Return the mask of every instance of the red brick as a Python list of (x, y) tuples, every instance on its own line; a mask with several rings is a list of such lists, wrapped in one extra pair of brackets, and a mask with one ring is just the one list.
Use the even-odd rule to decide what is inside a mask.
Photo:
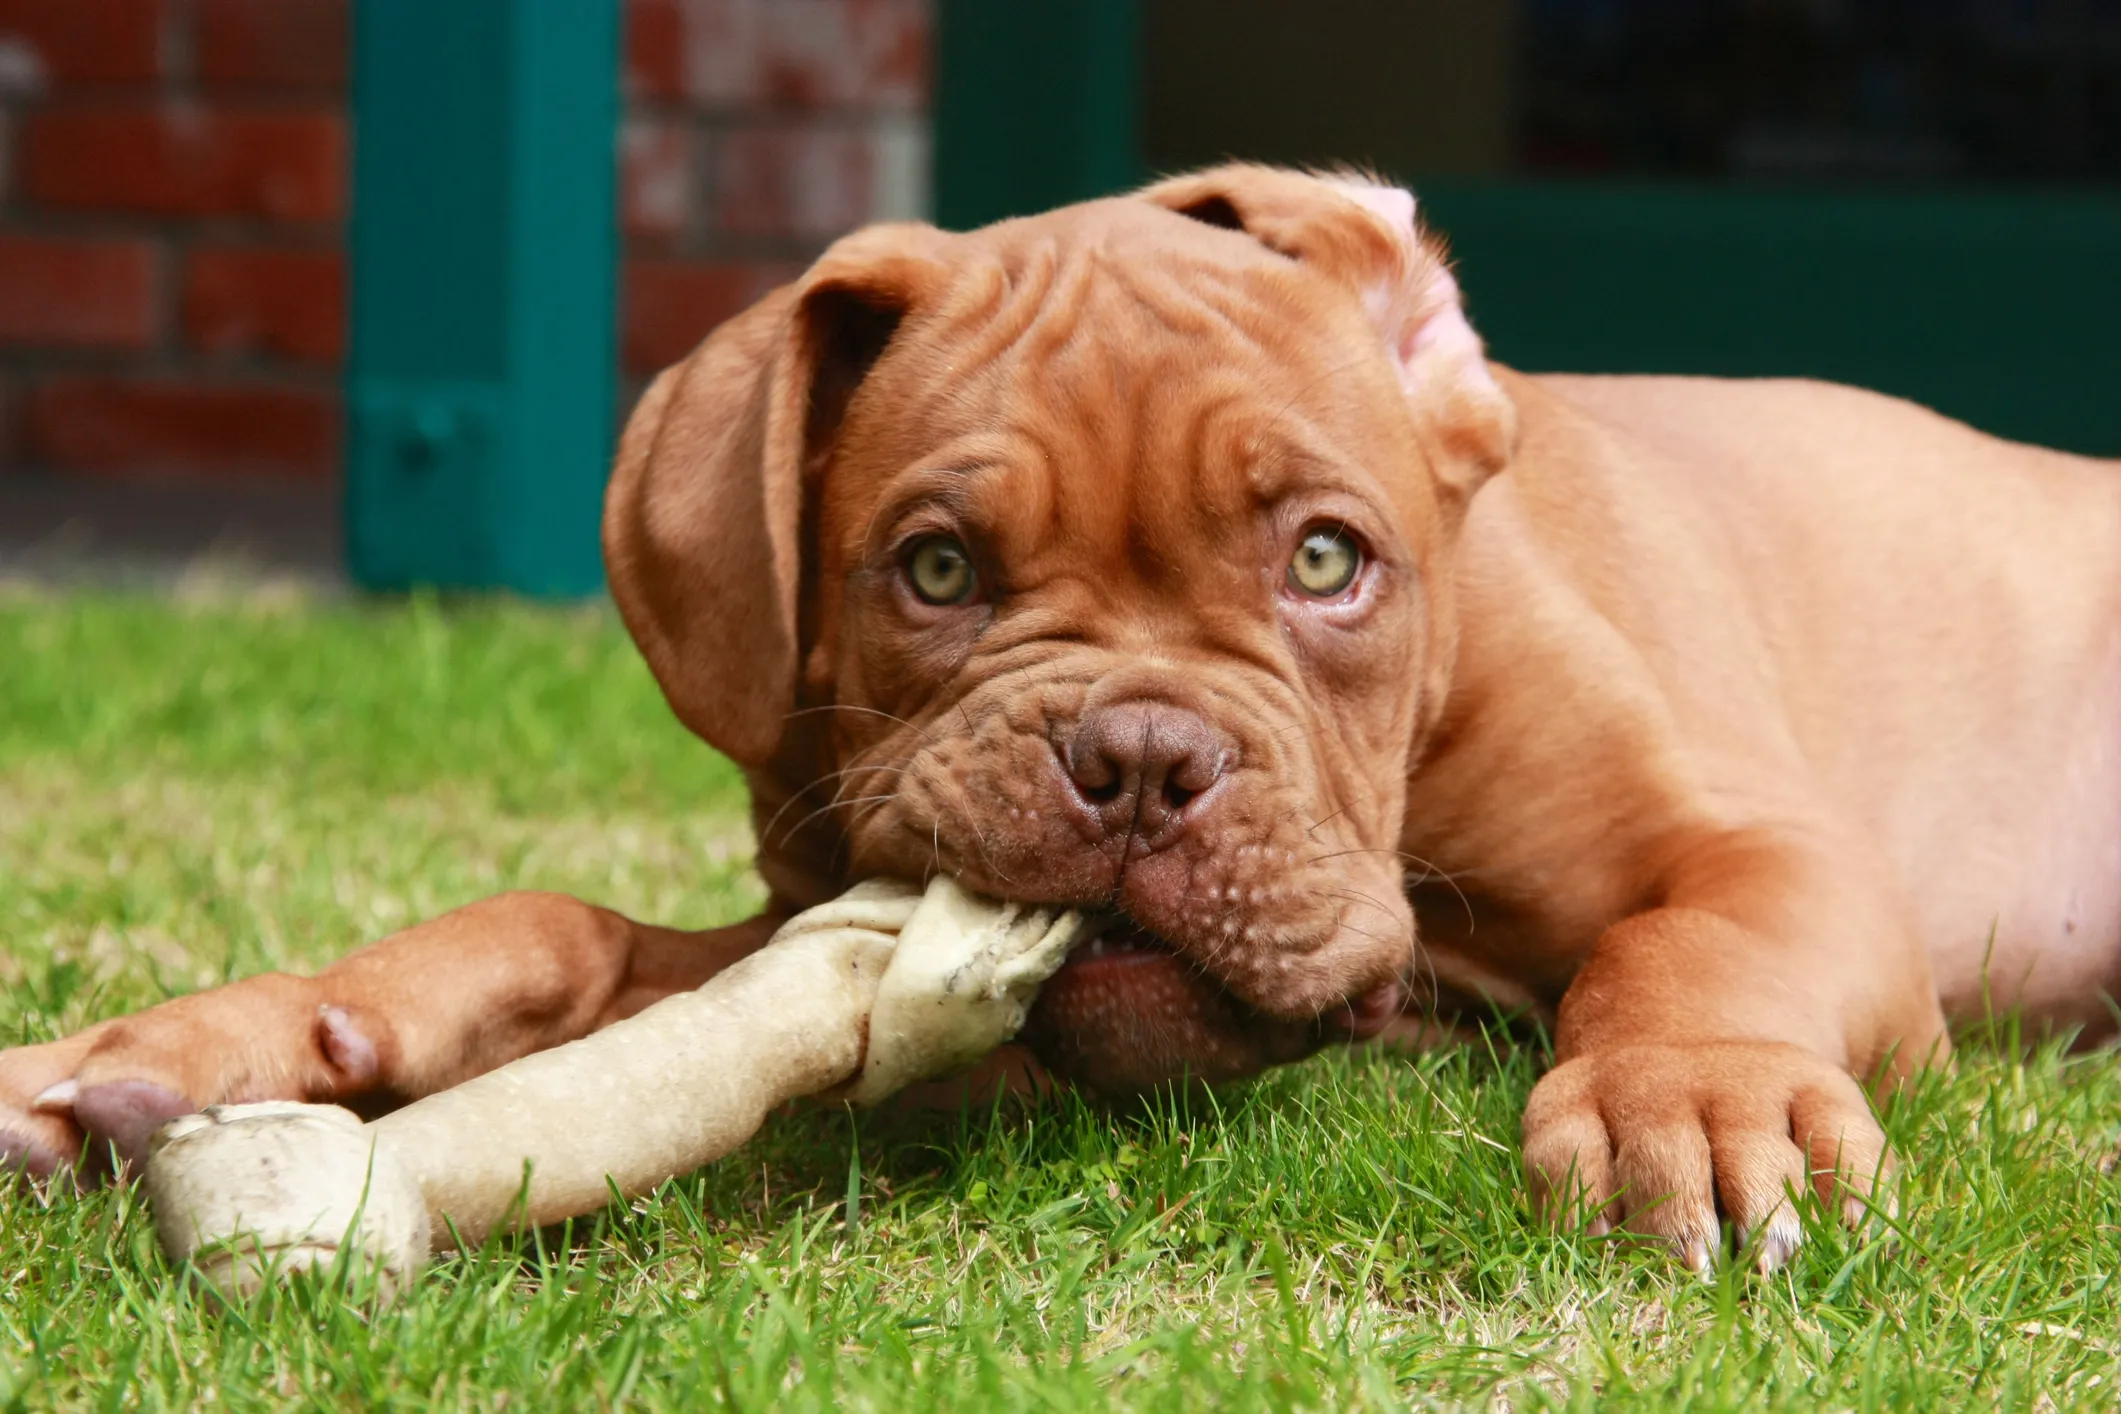
[(286, 221), (331, 221), (341, 216), (345, 203), (346, 141), (343, 119), (327, 109), (297, 110), (129, 103), (48, 110), (32, 115), (22, 136), (21, 192), (31, 201), (51, 208), (139, 212), (163, 215), (251, 215)]
[(682, 358), (716, 325), (750, 305), (777, 286), (795, 278), (801, 266), (774, 262), (742, 263), (709, 263), (667, 259), (638, 259), (627, 262), (623, 274), (623, 362), (628, 371), (652, 373)]
[(727, 133), (718, 145), (715, 166), (718, 226), (732, 234), (816, 241), (872, 221), (913, 216), (925, 184), (925, 153), (918, 130), (902, 125), (871, 125), (860, 127), (797, 126), (743, 129)]
[(347, 76), (350, 29), (346, 0), (198, 0), (197, 72), (207, 84), (318, 88), (342, 88)]
[(865, 107), (910, 110), (920, 107), (926, 95), (931, 25), (928, 0), (633, 0), (628, 15), (627, 68), (629, 87), (642, 96), (668, 100), (682, 98), (707, 106), (740, 107), (765, 103), (804, 107)]
[(346, 290), (344, 259), (339, 251), (232, 246), (195, 248), (186, 265), (182, 316), (188, 340), (197, 349), (216, 354), (270, 354), (300, 361), (331, 364), (339, 359), (344, 347)]
[(646, 120), (626, 121), (621, 132), (621, 226), (626, 235), (645, 238), (668, 237), (680, 232), (687, 226), (695, 183), (692, 142), (688, 131), (680, 125)]
[(0, 88), (15, 92), (41, 92), (58, 83), (137, 83), (153, 81), (162, 73), (164, 0), (0, 0)]
[(754, 0), (768, 20), (759, 69), (760, 96), (772, 103), (811, 106), (845, 105), (913, 109), (925, 101), (930, 34), (929, 7), (920, 0)]
[(79, 239), (0, 235), (0, 342), (31, 345), (143, 350), (154, 342), (157, 330), (156, 305), (157, 251), (150, 241), (126, 239)]
[(685, 19), (682, 0), (629, 0), (624, 17), (624, 87), (630, 96), (668, 101), (683, 98), (685, 90)]
[(327, 390), (259, 384), (213, 383), (80, 376), (49, 379), (30, 389), (21, 415), (24, 461), (41, 467), (79, 472), (315, 481), (329, 478), (338, 466), (339, 416), (337, 397)]

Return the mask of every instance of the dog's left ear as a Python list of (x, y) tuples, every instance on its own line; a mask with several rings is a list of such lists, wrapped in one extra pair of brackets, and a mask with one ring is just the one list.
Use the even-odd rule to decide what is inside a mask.
[(931, 226), (874, 226), (839, 240), (801, 277), (720, 326), (686, 359), (656, 378), (627, 422), (607, 492), (603, 542), (614, 601), (677, 715), (693, 731), (748, 769), (769, 768), (791, 735), (807, 641), (805, 514), (840, 442), (843, 421), (859, 387), (924, 294), (945, 276), (940, 250), (949, 238)]
[(1516, 439), (1516, 410), (1490, 370), (1440, 246), (1420, 229), (1413, 194), (1357, 175), (1318, 175), (1238, 163), (1165, 180), (1142, 190), (1140, 197), (1207, 224), (1236, 230), (1351, 287), (1383, 340), (1424, 432), (1436, 438), (1437, 472), (1446, 490), (1463, 499), (1508, 462)]

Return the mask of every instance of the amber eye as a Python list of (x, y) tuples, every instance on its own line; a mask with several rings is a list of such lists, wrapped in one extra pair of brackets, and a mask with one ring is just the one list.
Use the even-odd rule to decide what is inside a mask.
[(1353, 582), (1362, 567), (1362, 552), (1352, 536), (1337, 527), (1317, 527), (1307, 532), (1292, 558), (1287, 575), (1288, 583), (1301, 593), (1314, 598), (1331, 598), (1345, 591)]
[(977, 586), (977, 576), (964, 546), (953, 537), (937, 535), (926, 537), (916, 542), (906, 560), (906, 575), (916, 595), (925, 603), (940, 606), (962, 604), (971, 598)]

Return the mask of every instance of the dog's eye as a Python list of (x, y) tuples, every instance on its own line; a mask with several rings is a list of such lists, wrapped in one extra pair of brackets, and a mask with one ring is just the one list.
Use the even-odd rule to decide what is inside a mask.
[(906, 575), (916, 595), (925, 603), (940, 606), (962, 604), (971, 598), (977, 586), (977, 577), (967, 552), (960, 542), (950, 536), (928, 536), (915, 543), (906, 559)]
[(1288, 583), (1300, 593), (1317, 598), (1331, 598), (1345, 591), (1353, 582), (1363, 564), (1362, 552), (1352, 536), (1337, 527), (1317, 527), (1307, 532), (1292, 558), (1287, 574)]

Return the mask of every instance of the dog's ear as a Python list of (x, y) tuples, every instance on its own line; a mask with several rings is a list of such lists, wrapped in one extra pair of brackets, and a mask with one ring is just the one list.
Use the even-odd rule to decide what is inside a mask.
[(923, 225), (872, 226), (837, 243), (800, 279), (718, 327), (686, 360), (659, 375), (639, 402), (622, 437), (606, 499), (603, 536), (610, 591), (675, 713), (689, 728), (742, 765), (759, 769), (772, 761), (785, 736), (798, 691), (805, 506), (831, 456), (848, 403), (906, 315), (941, 279), (944, 233)]
[(1421, 230), (1412, 193), (1354, 174), (1317, 175), (1240, 163), (1168, 179), (1142, 190), (1141, 197), (1196, 220), (1245, 233), (1279, 253), (1321, 270), (1354, 290), (1383, 341), (1422, 426), (1438, 439), (1437, 471), (1447, 489), (1464, 498), (1506, 463), (1515, 445), (1516, 410), (1488, 367), (1481, 340), (1472, 328), (1440, 244)]

